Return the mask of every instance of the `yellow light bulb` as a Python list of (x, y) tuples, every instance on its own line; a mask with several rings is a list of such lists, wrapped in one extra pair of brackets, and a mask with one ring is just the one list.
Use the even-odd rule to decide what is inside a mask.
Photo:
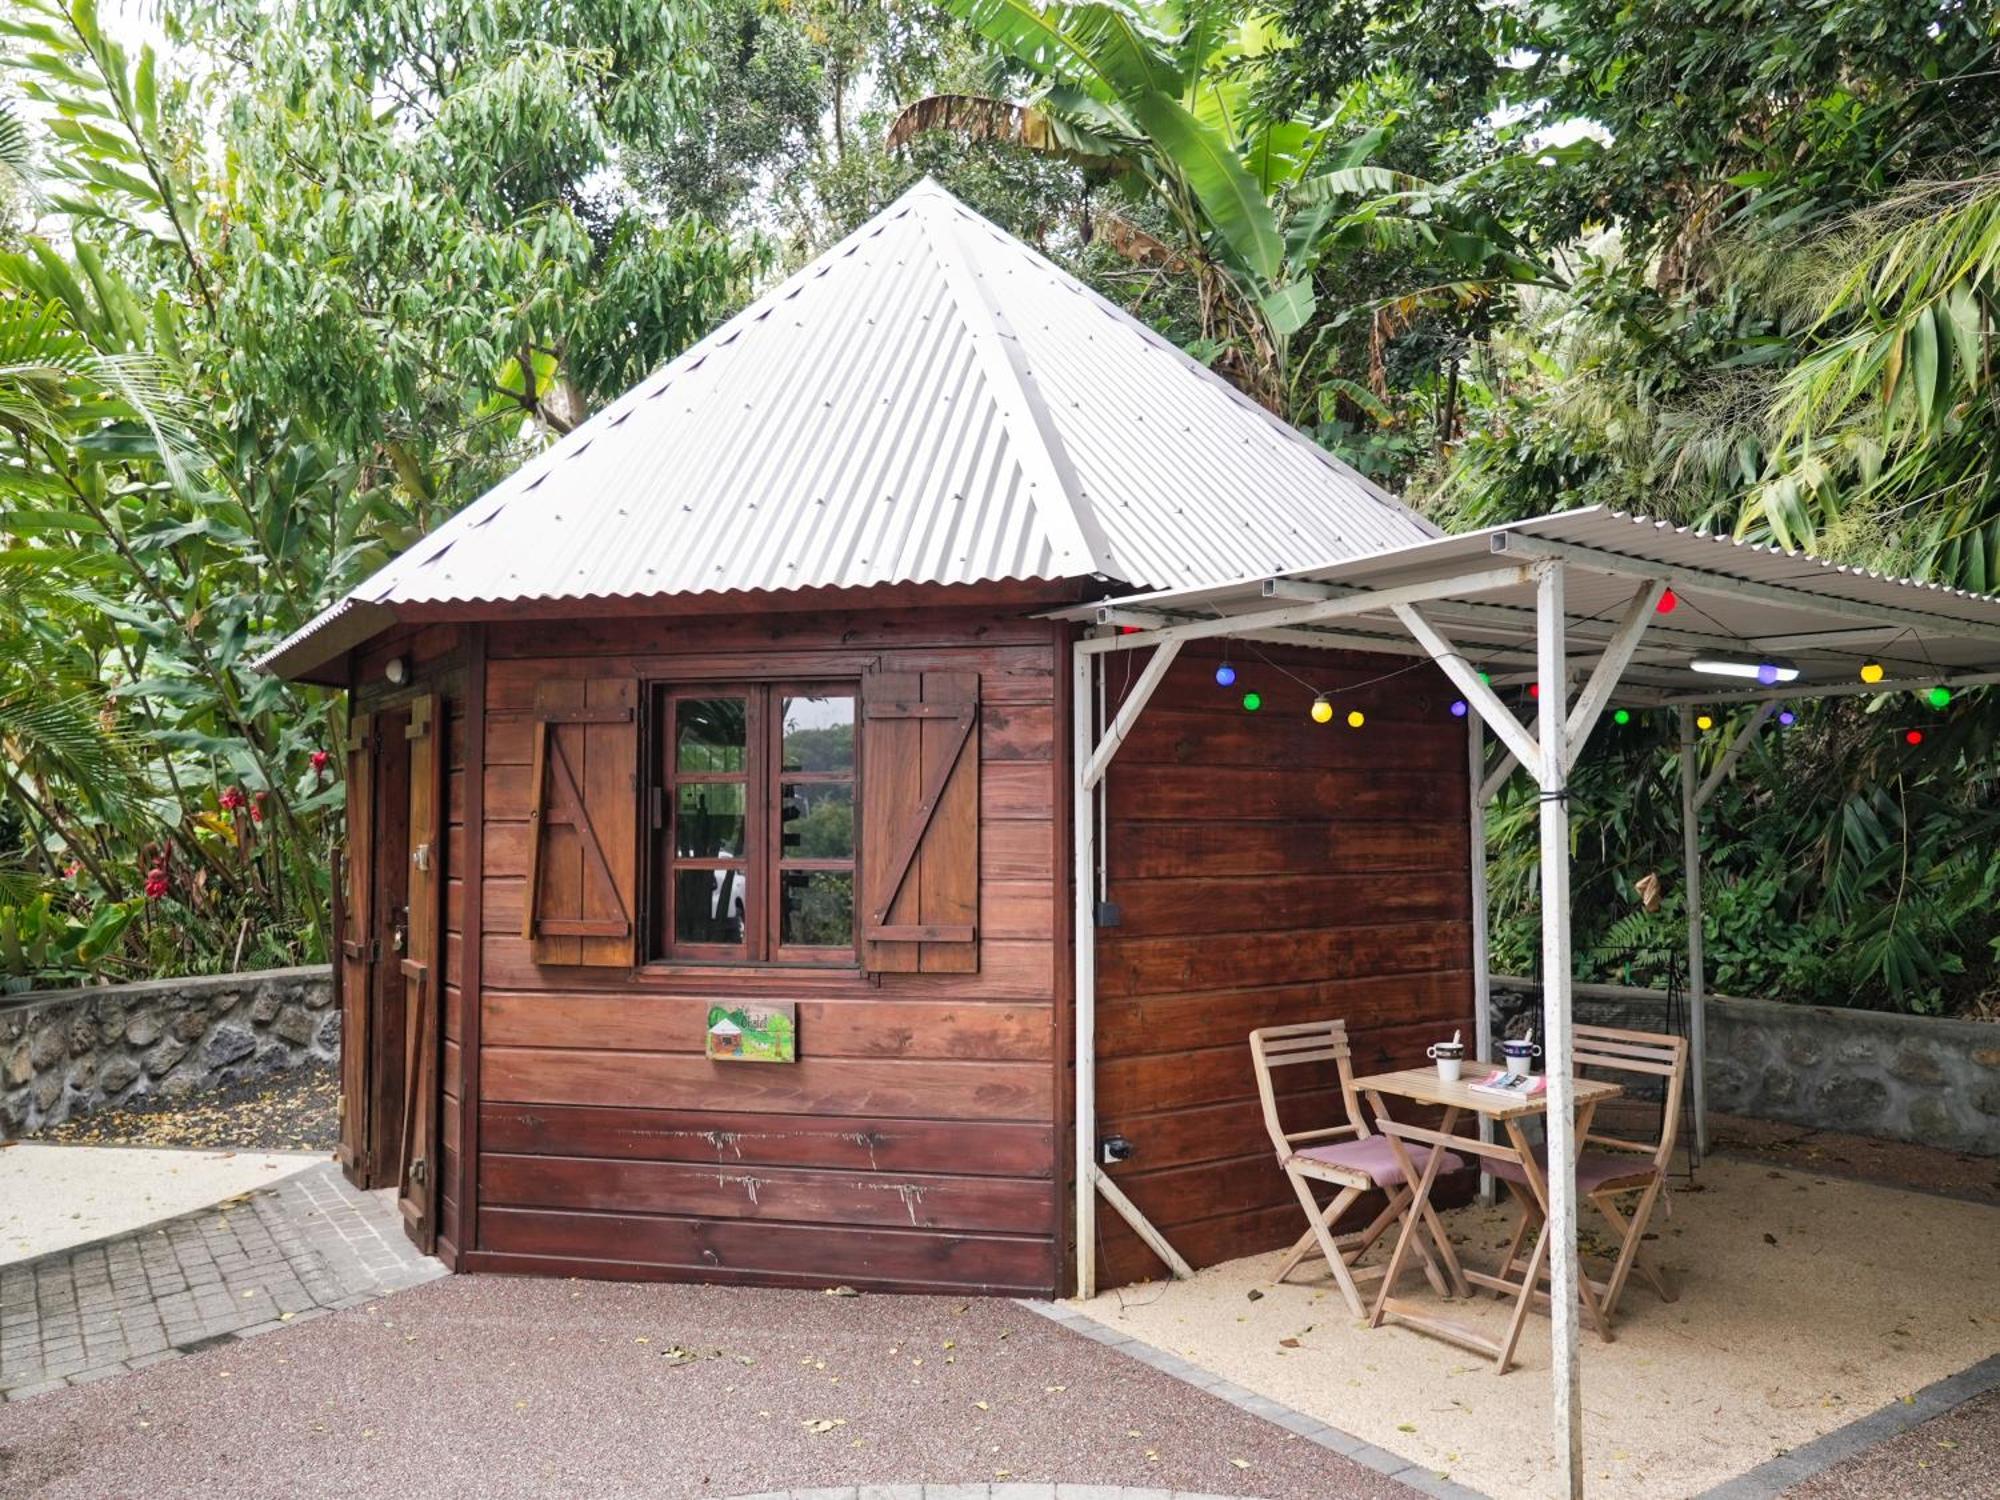
[(1714, 723), (1713, 718), (1705, 714), (1700, 716), (1696, 720), (1696, 725), (1698, 729), (1705, 732), (1713, 728)]
[(1358, 709), (1350, 712), (1347, 717), (1347, 724), (1353, 728), (1361, 728), (1365, 722), (1365, 715)]
[(1323, 724), (1329, 722), (1333, 716), (1333, 709), (1330, 703), (1323, 697), (1315, 700), (1311, 707), (1310, 712), (1311, 717), (1314, 722)]
[(1883, 680), (1885, 673), (1883, 666), (1876, 662), (1870, 662), (1863, 665), (1860, 669), (1860, 678), (1864, 683), (1873, 684)]

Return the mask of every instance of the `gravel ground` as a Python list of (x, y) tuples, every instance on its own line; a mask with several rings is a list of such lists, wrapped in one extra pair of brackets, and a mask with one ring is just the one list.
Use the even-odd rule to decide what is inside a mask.
[(1942, 1500), (1991, 1500), (2000, 1493), (2000, 1391), (1967, 1402), (1783, 1492), (1786, 1500)]
[(283, 1073), (234, 1083), (175, 1103), (155, 1097), (135, 1106), (100, 1111), (37, 1133), (32, 1139), (52, 1143), (136, 1145), (274, 1151), (326, 1152), (336, 1147), (338, 1135), (338, 1069), (332, 1063), (315, 1063)]
[(2000, 1160), (1916, 1144), (1813, 1129), (1787, 1123), (1711, 1114), (1710, 1135), (1712, 1151), (1758, 1159), (1776, 1167), (1847, 1177), (2000, 1206)]
[(1077, 1482), (1300, 1500), (1409, 1500), (1409, 1489), (1002, 1300), (861, 1296), (472, 1276), (449, 1278), (353, 1310), (104, 1382), (0, 1407), (0, 1494), (61, 1500), (111, 1496), (456, 1496), (727, 1497), (789, 1487), (907, 1482)]

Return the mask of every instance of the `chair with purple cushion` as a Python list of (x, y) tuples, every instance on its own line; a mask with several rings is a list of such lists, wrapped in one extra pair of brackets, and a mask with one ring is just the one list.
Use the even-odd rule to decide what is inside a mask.
[[(1355, 1262), (1405, 1214), (1413, 1195), (1387, 1139), (1371, 1132), (1358, 1103), (1344, 1021), (1337, 1019), (1258, 1029), (1248, 1036), (1266, 1126), (1282, 1169), (1306, 1212), (1310, 1227), (1280, 1261), (1274, 1280), (1281, 1281), (1316, 1249), (1326, 1260), (1353, 1314), (1367, 1315), (1357, 1283), (1380, 1278), (1381, 1268), (1358, 1269)], [(1273, 1071), (1284, 1066), (1334, 1065), (1348, 1124), (1287, 1133), (1279, 1114)], [(1339, 1237), (1332, 1227), (1361, 1196), (1376, 1189), (1388, 1193), (1387, 1205), (1367, 1226)], [(1450, 1294), (1422, 1234), (1413, 1238), (1428, 1278), (1441, 1296)], [(1312, 1184), (1323, 1183), (1338, 1189), (1332, 1201), (1322, 1211)], [(1422, 1173), (1430, 1155), (1426, 1148), (1409, 1148), (1414, 1169)], [(1464, 1161), (1447, 1151), (1439, 1170), (1460, 1171)], [(1433, 1216), (1427, 1216), (1426, 1233), (1435, 1238), (1443, 1235)]]
[[(1687, 1064), (1687, 1042), (1679, 1036), (1578, 1024), (1572, 1026), (1574, 1068), (1580, 1077), (1586, 1069), (1662, 1079), (1664, 1103), (1660, 1135), (1656, 1141), (1631, 1141), (1594, 1129), (1580, 1144), (1576, 1169), (1576, 1191), (1596, 1208), (1613, 1230), (1620, 1247), (1609, 1279), (1597, 1288), (1606, 1329), (1629, 1277), (1636, 1272), (1667, 1302), (1676, 1300), (1677, 1293), (1661, 1271), (1647, 1263), (1642, 1249), (1645, 1231), (1663, 1190), (1675, 1144)], [(1517, 1264), (1522, 1243), (1543, 1217), (1520, 1163), (1496, 1160), (1489, 1165), (1494, 1176), (1507, 1182), (1522, 1212), (1500, 1273), (1509, 1277), (1526, 1268)], [(1619, 1208), (1620, 1195), (1640, 1194), (1629, 1217)], [(1537, 1169), (1546, 1181), (1546, 1148), (1536, 1151)]]

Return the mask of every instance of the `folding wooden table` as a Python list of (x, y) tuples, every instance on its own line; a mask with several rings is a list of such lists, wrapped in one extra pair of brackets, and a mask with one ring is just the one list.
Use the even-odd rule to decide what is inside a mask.
[[(1485, 1077), (1501, 1066), (1467, 1059), (1462, 1081), (1445, 1083), (1431, 1066), (1361, 1077), (1354, 1082), (1376, 1116), (1376, 1129), (1387, 1138), (1407, 1181), (1415, 1184), (1413, 1198), (1375, 1299), (1369, 1321), (1372, 1328), (1391, 1321), (1413, 1327), (1494, 1358), (1497, 1374), (1508, 1370), (1528, 1312), (1535, 1302), (1549, 1250), (1549, 1203), (1543, 1166), (1522, 1131), (1521, 1121), (1546, 1112), (1547, 1094), (1517, 1100), (1473, 1089), (1467, 1079)], [(1427, 1211), (1433, 1185), (1446, 1151), (1518, 1163), (1540, 1211), (1540, 1230), (1520, 1281), (1508, 1280), (1513, 1252), (1494, 1275), (1461, 1269), (1447, 1239), (1441, 1245), (1453, 1285), (1465, 1296), (1467, 1283), (1515, 1295), (1515, 1307), (1504, 1339), (1500, 1341), (1394, 1294), (1411, 1245), (1412, 1231)], [(1624, 1092), (1617, 1084), (1580, 1078), (1574, 1081), (1577, 1142), (1585, 1139), (1597, 1105)], [(1390, 1114), (1384, 1098), (1395, 1097), (1444, 1110), (1436, 1128), (1397, 1121)], [(1464, 1112), (1481, 1114), (1501, 1127), (1507, 1140), (1487, 1142), (1454, 1134), (1454, 1127)], [(1588, 1278), (1579, 1276), (1579, 1291), (1586, 1313), (1602, 1338), (1611, 1338), (1595, 1286)], [(1421, 1175), (1414, 1170), (1407, 1143), (1416, 1141), (1433, 1147)]]

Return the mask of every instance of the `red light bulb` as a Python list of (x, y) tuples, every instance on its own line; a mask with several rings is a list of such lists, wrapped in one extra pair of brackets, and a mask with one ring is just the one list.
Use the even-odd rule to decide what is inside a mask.
[(1662, 594), (1656, 606), (1658, 614), (1669, 614), (1673, 612), (1679, 603), (1677, 596), (1672, 589), (1668, 588)]

